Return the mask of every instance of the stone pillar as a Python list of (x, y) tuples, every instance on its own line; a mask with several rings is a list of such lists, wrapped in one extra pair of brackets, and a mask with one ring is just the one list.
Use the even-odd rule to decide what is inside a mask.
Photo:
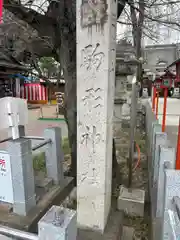
[(157, 203), (156, 213), (156, 217), (158, 217), (162, 218), (163, 214), (164, 200), (164, 191), (161, 190), (164, 189), (165, 180), (164, 179), (164, 164), (165, 162), (169, 162), (171, 170), (175, 168), (175, 159), (176, 153), (175, 148), (163, 146), (160, 146), (159, 151), (159, 167), (158, 182), (157, 195), (157, 199), (156, 203)]
[[(173, 203), (173, 197), (180, 197), (180, 171), (178, 170), (169, 169), (165, 170), (165, 182), (164, 189), (160, 190), (163, 191), (164, 191), (164, 196), (165, 196), (164, 200), (163, 223), (163, 227), (159, 228), (160, 231), (162, 228), (162, 238), (160, 239), (179, 239), (179, 234), (177, 237), (176, 232), (177, 229), (178, 231), (179, 221), (179, 220), (175, 214), (175, 207)], [(174, 229), (171, 228), (173, 227)]]
[(161, 146), (165, 146), (167, 142), (167, 134), (163, 132), (159, 132), (155, 133), (155, 150), (153, 164), (153, 187), (157, 187), (157, 182), (159, 167), (159, 147)]
[(21, 137), (25, 136), (25, 127), (23, 125), (19, 125), (18, 127), (19, 131), (19, 136)]
[(31, 141), (28, 139), (16, 139), (18, 140), (9, 141), (8, 143), (7, 150), (10, 156), (11, 167), (13, 186), (13, 195), (14, 201), (13, 208), (13, 212), (20, 215), (26, 216), (30, 209), (34, 207), (36, 204), (35, 190), (34, 175), (32, 157), (31, 145)]
[[(155, 136), (157, 132), (161, 132), (162, 127), (161, 126), (160, 124), (155, 122), (156, 123), (152, 123), (152, 132), (150, 132), (151, 137), (150, 141), (151, 139), (150, 147), (150, 151), (152, 158), (150, 164), (150, 166), (152, 177), (153, 178), (154, 169), (155, 149), (156, 145), (155, 144)], [(151, 179), (151, 185), (153, 180), (153, 179)]]
[(154, 156), (153, 163), (152, 174), (153, 172), (152, 181), (152, 196), (151, 200), (152, 202), (152, 211), (154, 217), (156, 215), (156, 211), (157, 193), (158, 178), (159, 166), (159, 150), (160, 146), (164, 146), (166, 144), (167, 140), (167, 135), (166, 133), (158, 132), (156, 133), (155, 134), (155, 143)]
[(111, 204), (111, 191), (112, 169), (112, 142), (113, 134), (112, 130), (115, 74), (116, 38), (116, 23), (117, 1), (98, 1), (98, 3), (82, 0), (78, 0), (77, 3), (77, 89), (77, 219), (79, 227), (94, 229), (103, 233), (107, 220)]
[(48, 239), (55, 240), (59, 239), (60, 240), (76, 240), (77, 234), (77, 220), (76, 211), (61, 207), (62, 206), (52, 206), (50, 210), (45, 214), (39, 222), (38, 225), (38, 239), (41, 240)]
[[(25, 135), (25, 126), (21, 125), (19, 125), (18, 128), (18, 134), (19, 138), (26, 136)], [(12, 138), (12, 130), (10, 127), (8, 130), (8, 137)]]
[(52, 128), (49, 128), (45, 129), (44, 133), (44, 137), (47, 139), (51, 139), (51, 143), (48, 144), (45, 149), (46, 168), (47, 172), (47, 177), (53, 179), (53, 180), (55, 184), (61, 184), (64, 178), (63, 171), (63, 164), (64, 156), (62, 148), (62, 143), (61, 128), (55, 127)]

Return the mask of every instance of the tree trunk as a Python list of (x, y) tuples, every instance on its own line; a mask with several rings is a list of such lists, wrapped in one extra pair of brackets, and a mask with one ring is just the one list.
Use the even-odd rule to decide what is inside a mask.
[[(76, 119), (77, 113), (77, 107), (76, 100), (77, 102), (76, 91), (76, 24), (75, 26), (76, 20), (76, 5), (71, 2), (63, 1), (65, 3), (61, 5), (64, 9), (64, 13), (63, 22), (60, 29), (61, 43), (59, 54), (59, 59), (63, 69), (65, 82), (65, 93), (64, 97), (65, 105), (65, 117), (67, 124), (68, 128), (68, 132), (69, 142), (71, 150), (71, 164), (70, 175), (74, 177), (76, 181), (77, 163), (77, 117)], [(70, 2), (72, 4), (70, 8), (70, 6)]]
[(66, 71), (64, 71), (64, 75), (66, 83), (65, 84), (65, 116), (68, 128), (68, 132), (69, 142), (71, 149), (71, 162), (70, 175), (76, 178), (76, 170), (77, 164), (76, 166), (77, 160), (77, 126), (76, 121), (77, 123), (76, 117), (77, 113), (76, 108), (76, 66), (75, 69), (70, 72)]
[[(138, 25), (137, 38), (136, 51), (137, 57), (139, 60), (141, 56), (142, 58), (142, 38), (143, 28), (144, 20), (145, 4), (145, 0), (139, 0), (139, 16)], [(140, 64), (138, 65), (137, 74), (137, 80), (141, 82), (142, 82), (142, 64)]]
[[(76, 116), (77, 114), (76, 107), (76, 59), (74, 58), (72, 59), (71, 53), (68, 48), (67, 43), (63, 45), (63, 50), (61, 47), (61, 50), (62, 54), (60, 55), (63, 69), (64, 72), (65, 84), (64, 102), (65, 112), (64, 114), (66, 121), (68, 129), (68, 134), (69, 142), (71, 150), (71, 166), (69, 174), (75, 178), (76, 180), (76, 177), (77, 149), (76, 137), (77, 133), (77, 126), (76, 121), (77, 123)], [(76, 46), (76, 42), (74, 40), (75, 44)]]
[[(137, 14), (135, 9), (135, 5), (133, 0), (131, 0), (131, 6), (130, 8), (131, 12), (132, 30), (133, 40), (136, 53), (136, 58), (139, 60), (142, 55), (142, 45), (141, 43), (142, 39), (142, 35), (144, 19), (145, 3), (145, 1), (143, 0), (139, 0), (138, 5), (139, 3), (139, 16), (137, 19)], [(137, 73), (136, 78), (137, 76), (137, 81), (141, 81), (142, 69), (142, 64), (139, 64), (137, 69)]]
[[(139, 60), (142, 56), (142, 43), (141, 45), (142, 37), (142, 29), (137, 29), (136, 32), (136, 42), (135, 46), (136, 50), (135, 48), (136, 52), (136, 58)], [(137, 81), (140, 82), (141, 82), (142, 72), (142, 64), (138, 64), (136, 78), (137, 76)]]

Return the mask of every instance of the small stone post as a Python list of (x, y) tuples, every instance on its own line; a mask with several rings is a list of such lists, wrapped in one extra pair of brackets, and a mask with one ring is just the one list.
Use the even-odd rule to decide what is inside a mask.
[(55, 240), (59, 239), (60, 240), (76, 240), (77, 234), (77, 218), (76, 211), (61, 207), (62, 206), (52, 206), (50, 210), (45, 214), (39, 222), (38, 225), (38, 239), (41, 240), (48, 239)]
[(152, 124), (151, 131), (153, 132), (150, 132), (151, 137), (150, 141), (151, 139), (150, 143), (151, 147), (150, 145), (150, 149), (152, 152), (152, 156), (154, 160), (153, 152), (155, 151), (155, 135), (157, 132), (161, 132), (161, 126), (158, 122), (154, 122), (150, 124)]
[(167, 142), (167, 135), (166, 133), (158, 132), (156, 133), (155, 134), (155, 148), (153, 169), (154, 173), (153, 174), (153, 187), (155, 187), (157, 183), (158, 174), (159, 166), (159, 148), (160, 146), (164, 146)]
[(62, 148), (62, 143), (61, 128), (57, 127), (52, 127), (54, 128), (48, 128), (44, 130), (44, 137), (47, 139), (51, 139), (51, 143), (48, 144), (45, 148), (46, 167), (47, 171), (47, 177), (53, 179), (54, 183), (58, 185), (58, 184), (62, 183), (63, 179), (64, 179), (63, 170), (63, 164), (64, 156)]
[(156, 147), (155, 142), (155, 135), (157, 132), (161, 132), (161, 125), (157, 123), (153, 123), (152, 126), (151, 141), (151, 145), (150, 149), (151, 157), (152, 157), (150, 165), (151, 177), (151, 187), (152, 189), (153, 181), (154, 168), (155, 150)]
[(164, 164), (165, 162), (169, 162), (170, 165), (169, 165), (171, 169), (175, 169), (175, 159), (176, 153), (175, 148), (163, 146), (160, 146), (159, 151), (159, 166), (158, 171), (159, 169), (158, 178), (157, 194), (157, 198), (156, 205), (157, 203), (156, 213), (156, 217), (158, 217), (158, 218), (163, 216), (163, 211), (164, 195), (164, 191), (161, 190), (164, 189), (165, 180), (164, 179)]
[(23, 125), (19, 125), (18, 127), (19, 131), (19, 136), (21, 137), (25, 136), (25, 127)]
[(160, 225), (158, 231), (162, 229), (162, 238), (157, 238), (160, 239), (178, 239), (178, 236), (176, 235), (176, 231), (173, 231), (172, 226), (172, 224), (174, 228), (179, 227), (177, 223), (171, 220), (174, 220), (170, 217), (175, 214), (174, 213), (173, 198), (174, 197), (180, 197), (180, 172), (179, 170), (167, 169), (165, 171), (165, 182), (164, 189), (163, 188), (162, 191), (164, 190), (165, 193), (164, 207), (163, 212), (164, 214), (162, 222), (162, 228)]
[[(19, 125), (18, 127), (19, 135), (20, 138), (25, 136), (25, 127), (23, 125)], [(12, 133), (11, 128), (7, 131), (9, 131), (8, 134), (9, 137), (12, 137)]]
[(165, 133), (159, 132), (155, 134), (155, 150), (154, 155), (153, 170), (152, 168), (153, 173), (152, 190), (152, 207), (154, 208), (152, 212), (154, 217), (156, 213), (157, 191), (158, 176), (159, 168), (159, 149), (160, 145), (165, 145), (167, 141), (167, 134)]
[(13, 189), (13, 195), (14, 201), (13, 208), (13, 212), (19, 215), (21, 215), (26, 216), (30, 209), (34, 207), (36, 204), (35, 188), (34, 175), (32, 158), (31, 141), (28, 139), (15, 139), (17, 140), (8, 141), (8, 143), (7, 150), (10, 156), (11, 168), (12, 173)]

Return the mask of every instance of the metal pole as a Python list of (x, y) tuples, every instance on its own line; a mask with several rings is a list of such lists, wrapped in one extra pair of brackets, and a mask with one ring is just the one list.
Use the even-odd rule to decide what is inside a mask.
[(156, 92), (156, 88), (157, 87), (153, 86), (153, 94), (152, 105), (152, 109), (153, 113), (155, 109), (155, 104)]
[(159, 99), (159, 92), (157, 92), (156, 101), (156, 119), (158, 119), (158, 113)]
[(10, 237), (14, 236), (12, 237), (28, 240), (38, 240), (38, 236), (34, 234), (27, 232), (26, 232), (19, 230), (4, 226), (0, 225), (0, 234), (2, 234)]
[(180, 170), (180, 119), (179, 117), (179, 121), (178, 134), (177, 145), (176, 160), (176, 170)]
[(169, 88), (165, 88), (164, 91), (164, 98), (163, 113), (162, 128), (162, 132), (165, 132), (166, 122), (166, 117), (167, 103), (168, 89)]
[(34, 151), (40, 148), (49, 143), (51, 143), (51, 139), (48, 139), (38, 144), (33, 147), (32, 146), (32, 151)]
[(43, 140), (44, 142), (45, 138), (36, 136), (22, 136), (24, 137), (20, 137), (26, 139), (39, 140)]
[(10, 137), (2, 140), (0, 140), (0, 143), (2, 143), (6, 142), (10, 140), (12, 140), (12, 138)]
[(135, 134), (136, 124), (137, 106), (137, 87), (136, 76), (134, 76), (132, 82), (132, 88), (131, 105), (130, 128), (130, 141), (129, 158), (128, 165), (129, 171), (128, 182), (128, 186), (130, 189), (132, 182), (132, 164), (134, 153), (134, 144)]

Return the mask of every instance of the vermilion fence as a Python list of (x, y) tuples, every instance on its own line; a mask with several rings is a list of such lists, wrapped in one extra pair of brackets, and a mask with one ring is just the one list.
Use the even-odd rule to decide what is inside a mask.
[(46, 102), (48, 101), (48, 97), (47, 88), (44, 86), (38, 83), (27, 83), (22, 86), (21, 87), (20, 92), (21, 98), (27, 99), (29, 103), (30, 102), (37, 102), (41, 101)]

